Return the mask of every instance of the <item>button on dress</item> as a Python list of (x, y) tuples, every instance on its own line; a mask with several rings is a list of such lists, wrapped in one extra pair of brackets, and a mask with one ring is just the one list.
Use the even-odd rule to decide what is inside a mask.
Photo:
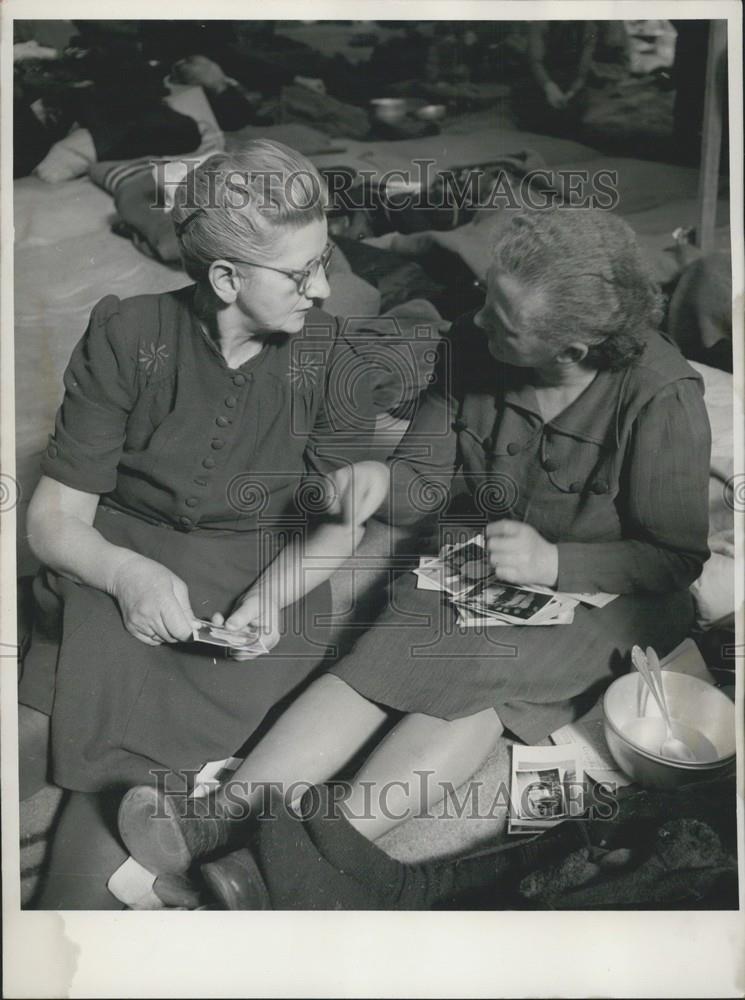
[[(108, 296), (93, 309), (88, 329), (74, 351), (64, 377), (65, 393), (42, 464), (44, 474), (72, 488), (101, 495), (94, 525), (106, 539), (163, 563), (186, 582), (195, 615), (207, 619), (216, 611), (225, 615), (287, 541), (312, 529), (317, 513), (306, 500), (308, 482), (366, 454), (371, 402), (359, 380), (353, 406), (334, 387), (353, 349), (338, 331), (336, 319), (312, 309), (301, 334), (270, 334), (260, 354), (233, 371), (199, 324), (192, 309), (194, 286), (176, 292), (125, 299)], [(326, 651), (324, 632), (315, 621), (330, 608), (330, 590), (326, 584), (287, 611), (283, 638), (271, 654), (246, 663), (232, 660), (215, 647), (188, 643), (149, 647), (126, 633), (116, 602), (106, 594), (44, 571), (35, 584), (42, 603), (61, 605), (62, 644), (36, 636), (25, 662), (20, 689), (20, 701), (51, 714), (54, 781), (64, 787), (88, 792), (148, 780), (152, 766), (193, 769), (234, 753), (281, 701), (295, 693), (317, 669)]]

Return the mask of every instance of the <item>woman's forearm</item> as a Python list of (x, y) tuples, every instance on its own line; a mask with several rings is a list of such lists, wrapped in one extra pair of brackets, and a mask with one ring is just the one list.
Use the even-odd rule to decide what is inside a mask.
[(363, 527), (347, 523), (324, 523), (307, 538), (295, 540), (283, 549), (251, 588), (251, 592), (258, 592), (273, 604), (281, 608), (291, 605), (325, 581), (353, 555), (364, 534)]
[(28, 539), (32, 552), (46, 566), (75, 582), (87, 585), (111, 594), (117, 572), (123, 564), (137, 555), (131, 550), (111, 544), (94, 528), (69, 515), (58, 515), (51, 518), (43, 531), (29, 531)]
[(701, 551), (675, 551), (638, 540), (619, 540), (621, 541), (585, 543), (579, 542), (557, 544), (559, 569), (557, 589), (569, 592), (603, 592), (625, 594), (639, 592), (667, 592), (685, 589), (700, 575), (707, 553), (705, 548)]
[(81, 494), (71, 498), (72, 491), (48, 481), (42, 481), (30, 503), (27, 521), (27, 539), (32, 552), (45, 566), (74, 581), (109, 593), (113, 591), (114, 580), (120, 567), (137, 555), (133, 551), (111, 544), (91, 525), (99, 497)]
[(545, 26), (542, 22), (536, 22), (529, 27), (527, 55), (528, 66), (533, 77), (538, 86), (543, 89), (552, 80), (544, 67), (545, 49), (545, 42), (544, 38)]

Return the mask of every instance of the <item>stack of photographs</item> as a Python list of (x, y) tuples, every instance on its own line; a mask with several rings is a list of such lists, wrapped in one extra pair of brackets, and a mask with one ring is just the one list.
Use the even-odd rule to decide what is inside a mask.
[(509, 834), (528, 833), (535, 834), (551, 828), (564, 821), (581, 817), (584, 811), (584, 771), (571, 746), (522, 746), (515, 744), (512, 749), (512, 760), (508, 830)]
[(254, 629), (249, 626), (239, 631), (232, 631), (205, 620), (195, 620), (192, 636), (193, 641), (204, 643), (257, 656), (265, 654), (269, 651), (263, 641), (258, 630)]
[(558, 592), (543, 586), (506, 584), (498, 580), (490, 565), (482, 536), (478, 535), (457, 545), (444, 547), (437, 557), (421, 557), (419, 567), (413, 572), (418, 576), (418, 588), (441, 591), (447, 594), (458, 611), (458, 625), (465, 628), (493, 626), (570, 624), (574, 618), (574, 610), (579, 603), (602, 607), (616, 597), (611, 594), (571, 594)]

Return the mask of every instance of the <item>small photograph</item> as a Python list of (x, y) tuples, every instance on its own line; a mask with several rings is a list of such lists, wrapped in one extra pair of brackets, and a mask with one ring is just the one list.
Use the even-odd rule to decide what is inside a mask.
[(552, 594), (543, 594), (532, 592), (502, 584), (489, 582), (469, 593), (469, 602), (475, 609), (486, 613), (507, 616), (523, 621), (527, 621), (547, 606), (553, 599)]
[(564, 786), (559, 768), (551, 768), (546, 770), (528, 771), (517, 771), (516, 776), (518, 799), (516, 804), (520, 818), (530, 820), (552, 820), (566, 817), (568, 813)]
[(471, 541), (464, 545), (453, 549), (443, 558), (443, 564), (447, 572), (462, 579), (466, 582), (473, 583), (483, 579), (491, 573), (491, 567), (484, 547), (476, 541)]
[(200, 620), (193, 632), (194, 641), (207, 643), (225, 648), (242, 649), (249, 647), (256, 643), (259, 638), (258, 632), (252, 629), (245, 629), (237, 633), (215, 625), (208, 621)]
[(417, 571), (419, 575), (437, 584), (439, 588), (455, 596), (463, 595), (470, 592), (479, 582), (489, 575), (491, 568), (482, 545), (475, 541), (470, 541), (449, 550), (445, 550), (445, 554), (421, 566)]

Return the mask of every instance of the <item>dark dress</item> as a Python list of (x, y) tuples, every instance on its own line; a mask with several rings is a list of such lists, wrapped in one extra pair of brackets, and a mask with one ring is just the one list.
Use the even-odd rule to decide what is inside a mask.
[[(559, 548), (558, 590), (583, 593), (603, 591), (622, 595), (602, 609), (579, 606), (571, 625), (471, 628), (456, 627), (451, 606), (439, 593), (416, 589), (416, 578), (408, 572), (393, 584), (387, 609), (346, 658), (330, 669), (368, 699), (407, 712), (421, 712), (452, 720), (494, 706), (507, 728), (528, 742), (542, 738), (586, 709), (616, 674), (627, 670), (631, 645), (652, 645), (664, 655), (686, 636), (694, 620), (689, 588), (708, 556), (708, 482), (710, 435), (701, 379), (669, 341), (650, 330), (640, 361), (621, 371), (601, 371), (579, 397), (555, 418), (544, 423), (533, 389), (522, 370), (497, 363), (489, 353), (484, 336), (466, 316), (444, 338), (434, 384), (420, 402), (418, 412), (391, 461), (392, 489), (384, 517), (400, 524), (416, 522), (427, 514), (435, 520), (431, 548), (482, 531), (487, 523), (506, 516), (529, 523)], [(467, 518), (449, 504), (453, 473), (461, 471), (470, 496)]]
[[(321, 508), (321, 474), (363, 456), (374, 419), (363, 380), (357, 378), (350, 396), (345, 372), (358, 369), (358, 360), (332, 317), (313, 309), (300, 335), (271, 335), (259, 355), (232, 370), (197, 322), (191, 309), (193, 286), (173, 293), (121, 300), (109, 295), (94, 308), (87, 332), (74, 351), (65, 376), (65, 396), (41, 467), (46, 475), (74, 489), (101, 495), (94, 525), (107, 540), (159, 561), (187, 582), (193, 611), (201, 618), (228, 611), (287, 540), (311, 527)], [(295, 693), (317, 668), (327, 648), (317, 617), (329, 610), (329, 588), (325, 584), (288, 612), (283, 638), (270, 656), (239, 663), (212, 647), (190, 644), (148, 646), (126, 633), (116, 602), (105, 593), (42, 570), (35, 584), (41, 609), (63, 606), (62, 638), (43, 636), (44, 615), (25, 663), (20, 690), (21, 702), (52, 715), (53, 778), (62, 787), (88, 792), (147, 780), (153, 766), (191, 770), (234, 753), (280, 700)]]

